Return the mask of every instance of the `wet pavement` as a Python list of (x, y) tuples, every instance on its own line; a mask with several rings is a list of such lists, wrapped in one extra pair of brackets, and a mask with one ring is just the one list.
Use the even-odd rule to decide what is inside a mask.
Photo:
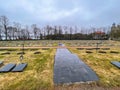
[(95, 72), (88, 66), (76, 55), (71, 53), (68, 49), (64, 48), (61, 48), (57, 49), (57, 51), (55, 57), (54, 72), (54, 83), (57, 84), (71, 83), (80, 82), (96, 81), (99, 80)]

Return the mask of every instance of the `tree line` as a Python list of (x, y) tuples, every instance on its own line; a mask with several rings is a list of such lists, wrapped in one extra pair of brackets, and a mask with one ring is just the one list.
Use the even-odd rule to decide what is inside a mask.
[(84, 28), (80, 28), (76, 26), (72, 27), (74, 26), (53, 26), (47, 25), (43, 27), (39, 27), (38, 25), (34, 24), (30, 25), (32, 26), (27, 26), (27, 25), (23, 27), (20, 23), (15, 22), (10, 25), (9, 20), (6, 16), (0, 16), (0, 40), (85, 40), (102, 39), (107, 39), (111, 37), (112, 38), (116, 38), (115, 34), (119, 34), (115, 32), (113, 32), (115, 28), (115, 26), (112, 26), (111, 30), (107, 30), (109, 29), (104, 27), (102, 28), (96, 28), (92, 27), (88, 29)]
[(114, 23), (113, 23), (111, 28), (110, 37), (112, 40), (120, 40), (120, 25), (119, 24), (117, 25)]

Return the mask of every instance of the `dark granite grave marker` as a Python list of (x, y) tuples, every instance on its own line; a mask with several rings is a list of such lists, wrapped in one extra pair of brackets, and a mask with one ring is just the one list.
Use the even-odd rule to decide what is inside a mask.
[(9, 55), (11, 53), (9, 52), (3, 52), (5, 53), (1, 53), (1, 55)]
[(0, 61), (0, 65), (3, 64), (3, 61)]
[(0, 61), (0, 68), (3, 64), (3, 61)]
[(34, 52), (34, 54), (41, 54), (41, 52), (37, 51), (38, 52)]
[(77, 50), (84, 50), (84, 48), (77, 48)]
[(110, 53), (118, 54), (120, 52), (114, 51), (110, 51)]
[(86, 51), (86, 53), (94, 53), (91, 51)]
[(17, 55), (25, 54), (25, 52), (18, 52)]
[(27, 63), (20, 63), (22, 64), (18, 64), (12, 71), (13, 72), (21, 72), (27, 67)]
[(110, 48), (102, 48), (102, 50), (110, 50)]
[(1, 68), (0, 67), (0, 72), (8, 72), (12, 70), (16, 65), (17, 64), (8, 64), (6, 65)]
[(112, 64), (118, 68), (120, 69), (120, 62), (116, 61), (111, 61), (111, 65)]
[(104, 53), (105, 55), (106, 51), (98, 51), (98, 53)]

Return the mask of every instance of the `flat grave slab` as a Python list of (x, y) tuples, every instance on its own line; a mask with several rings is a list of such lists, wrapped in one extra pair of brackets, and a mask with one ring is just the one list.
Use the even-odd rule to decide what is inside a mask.
[(77, 50), (84, 50), (84, 48), (77, 48)]
[(41, 54), (41, 52), (37, 51), (38, 52), (34, 52), (34, 54)]
[(102, 50), (110, 50), (110, 48), (102, 48)]
[(25, 52), (18, 52), (17, 55), (25, 54)]
[(16, 65), (17, 64), (13, 64), (11, 63), (9, 64), (8, 64), (4, 66), (1, 68), (0, 67), (0, 72), (8, 72), (12, 70)]
[(77, 55), (73, 54), (67, 49), (57, 49), (56, 55), (55, 57), (54, 72), (54, 83), (57, 84), (71, 83), (80, 82), (96, 81), (99, 80), (99, 79), (94, 71), (80, 59)]
[(15, 66), (15, 68), (11, 71), (14, 72), (21, 72), (27, 67), (27, 63), (22, 63)]
[(120, 69), (120, 62), (116, 61), (111, 61), (111, 65), (112, 64), (118, 68)]
[(91, 51), (86, 51), (86, 53), (94, 53)]
[(3, 61), (0, 61), (0, 68), (3, 64)]
[(118, 54), (120, 52), (116, 51), (110, 51), (110, 53)]
[(3, 61), (0, 61), (0, 65), (3, 64)]
[(5, 53), (1, 53), (1, 55), (9, 55), (11, 53), (9, 52), (3, 52)]
[(104, 51), (98, 51), (98, 53), (104, 53), (104, 54), (108, 52)]

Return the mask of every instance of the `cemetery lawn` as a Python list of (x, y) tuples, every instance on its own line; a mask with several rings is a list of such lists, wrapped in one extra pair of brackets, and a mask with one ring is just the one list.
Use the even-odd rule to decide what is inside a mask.
[[(17, 90), (38, 90), (49, 89), (53, 89), (53, 67), (55, 51), (56, 51), (55, 49), (43, 50), (42, 49), (34, 50), (26, 49), (25, 52), (23, 63), (24, 62), (28, 63), (28, 65), (26, 69), (22, 72), (12, 72), (4, 73), (0, 73), (0, 90), (14, 90), (12, 89)], [(16, 54), (21, 51), (18, 49), (14, 51), (8, 51), (6, 50), (0, 51), (0, 54), (4, 52), (10, 52), (10, 55), (0, 55), (0, 59), (2, 59), (4, 60), (4, 64), (13, 63), (20, 63), (19, 60), (19, 56), (21, 56)], [(42, 53), (37, 55), (35, 55), (34, 52), (38, 52), (38, 51)]]
[[(96, 50), (88, 50), (94, 53), (86, 53), (86, 50), (70, 49), (72, 53), (74, 53), (78, 55), (84, 62), (94, 70), (99, 77), (100, 79), (96, 84), (97, 86), (106, 87), (120, 87), (120, 69), (117, 68), (110, 63), (110, 61), (120, 61), (120, 50), (119, 48), (113, 48), (109, 50), (103, 50), (104, 51), (107, 53), (98, 53), (99, 51), (102, 51), (100, 50), (98, 50), (98, 52), (96, 52)], [(114, 51), (118, 51), (119, 53), (119, 54), (111, 53), (109, 52), (113, 49)]]
[[(109, 50), (102, 50), (100, 51), (105, 51), (108, 53), (96, 53), (96, 50), (79, 50), (75, 48), (68, 49), (73, 53), (76, 54), (89, 66), (94, 70), (99, 77), (100, 79), (98, 82), (78, 84), (64, 85), (62, 85), (54, 86), (53, 79), (54, 55), (55, 57), (56, 49), (50, 49), (46, 50), (40, 49), (25, 49), (25, 53), (23, 62), (28, 63), (28, 65), (26, 69), (22, 72), (17, 72), (13, 73), (13, 72), (4, 73), (0, 73), (0, 90), (45, 90), (120, 90), (120, 69), (117, 68), (111, 64), (110, 65), (110, 61), (116, 60), (114, 61), (120, 61), (120, 50), (119, 48), (120, 42), (116, 41), (105, 41), (103, 45), (102, 43), (102, 46), (108, 46), (108, 45), (112, 48)], [(19, 58), (20, 55), (16, 55), (22, 51), (18, 48), (14, 49), (0, 49), (0, 60), (4, 60), (4, 65), (10, 63), (16, 63), (16, 64), (20, 63)], [(63, 43), (67, 46), (96, 46), (96, 42), (99, 42), (97, 41), (87, 41), (83, 40), (85, 41), (61, 41)], [(43, 40), (42, 43), (40, 40), (39, 42), (35, 41), (25, 41), (25, 46), (42, 46), (46, 45), (47, 46), (57, 46), (60, 41), (51, 41), (47, 42)], [(20, 47), (21, 49), (21, 43), (24, 43), (21, 41), (22, 42), (16, 41), (12, 41), (8, 42), (2, 41), (0, 43), (0, 47), (7, 46)], [(115, 51), (119, 52), (118, 54), (112, 53), (109, 52), (111, 51)], [(86, 51), (90, 51), (94, 53), (86, 53)], [(39, 54), (33, 54), (36, 52), (42, 52)], [(11, 54), (2, 54), (4, 53), (8, 52)]]

